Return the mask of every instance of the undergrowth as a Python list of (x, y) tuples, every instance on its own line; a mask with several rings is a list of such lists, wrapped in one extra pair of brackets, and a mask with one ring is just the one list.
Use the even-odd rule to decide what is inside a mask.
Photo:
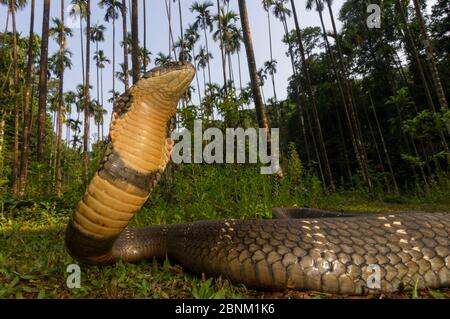
[[(222, 278), (208, 278), (186, 272), (179, 266), (167, 260), (149, 260), (134, 264), (118, 263), (112, 266), (102, 267), (81, 265), (81, 289), (70, 289), (66, 287), (67, 266), (76, 262), (65, 252), (64, 241), (65, 226), (79, 197), (73, 194), (62, 200), (21, 200), (3, 199), (0, 208), (0, 292), (0, 298), (338, 298), (343, 297), (313, 292), (290, 292), (272, 293), (250, 290), (241, 285), (234, 285)], [(270, 176), (260, 175), (258, 167), (241, 165), (212, 166), (196, 164), (169, 167), (163, 179), (139, 214), (132, 220), (131, 227), (155, 224), (174, 223), (205, 219), (236, 218), (271, 218), (271, 207), (316, 207), (324, 209), (360, 212), (374, 212), (407, 210), (444, 211), (450, 207), (450, 178), (442, 175), (429, 183), (426, 190), (419, 185), (413, 190), (400, 196), (384, 193), (368, 194), (362, 191), (339, 189), (333, 192), (324, 190), (319, 180), (305, 169), (295, 153), (291, 151), (291, 156), (286, 168), (286, 178), (282, 180)], [(394, 296), (368, 296), (375, 297), (424, 298), (450, 298), (449, 290), (407, 292)]]

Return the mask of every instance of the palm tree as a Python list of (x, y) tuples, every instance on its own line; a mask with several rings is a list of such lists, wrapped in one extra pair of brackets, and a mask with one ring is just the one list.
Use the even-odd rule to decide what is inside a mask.
[(49, 32), (50, 10), (50, 0), (44, 0), (43, 17), (42, 29), (41, 44), (40, 64), (39, 83), (39, 107), (38, 134), (37, 157), (38, 161), (43, 161), (44, 148), (46, 137), (46, 114), (47, 92), (47, 84), (48, 62), (48, 44)]
[[(107, 113), (107, 112), (99, 102), (100, 101), (93, 101), (94, 103), (93, 109), (94, 121), (97, 126), (97, 140), (98, 144), (101, 138), (103, 141), (103, 131), (104, 117)], [(102, 128), (102, 132), (100, 135), (100, 128)]]
[[(418, 0), (413, 0), (416, 16), (419, 22), (419, 26), (424, 42), (427, 55), (427, 58), (436, 93), (441, 109), (445, 111), (449, 110), (447, 101), (442, 85), (439, 73), (437, 67), (432, 45), (426, 29), (424, 20), (423, 15), (421, 11), (421, 7)], [(447, 130), (450, 135), (450, 122), (447, 122)]]
[[(240, 34), (240, 30), (236, 27), (235, 23), (239, 18), (238, 14), (232, 11), (225, 12), (223, 7), (221, 9), (221, 14), (216, 17), (219, 27), (217, 31), (213, 33), (213, 38), (216, 42), (219, 38), (220, 45), (222, 46), (221, 50), (223, 50), (224, 56), (228, 57), (229, 78), (232, 79), (233, 78), (232, 73), (231, 54), (235, 52), (239, 49), (241, 36)], [(226, 60), (224, 60), (223, 65), (226, 69)]]
[[(95, 61), (95, 56), (98, 55), (99, 51), (99, 42), (103, 42), (105, 40), (104, 35), (104, 33), (106, 29), (106, 27), (100, 24), (96, 24), (92, 26), (91, 31), (91, 35), (90, 40), (96, 44), (96, 51), (94, 54), (94, 59)], [(101, 100), (100, 99), (100, 86), (99, 67), (97, 63), (96, 66), (96, 72), (97, 92), (97, 101)]]
[(66, 104), (66, 132), (66, 147), (69, 147), (70, 138), (71, 126), (71, 121), (74, 121), (70, 117), (72, 106), (76, 104), (76, 93), (72, 91), (69, 91), (65, 93), (64, 100)]
[(197, 64), (197, 69), (202, 69), (203, 73), (203, 79), (204, 89), (206, 92), (206, 79), (205, 70), (206, 68), (209, 64), (209, 62), (213, 57), (211, 53), (207, 51), (206, 47), (200, 46), (199, 53), (195, 56), (195, 60)]
[[(429, 108), (432, 113), (436, 113), (436, 110), (429, 85), (426, 77), (424, 68), (414, 39), (413, 34), (409, 26), (407, 14), (403, 5), (400, 0), (396, 0), (396, 4), (402, 20), (402, 27), (404, 32), (405, 40), (408, 41), (412, 50), (414, 60), (415, 60), (418, 72), (425, 91), (427, 102)], [(448, 144), (444, 135), (442, 131), (439, 132), (442, 145), (447, 153), (450, 153)], [(447, 129), (450, 135), (450, 125), (447, 121)], [(445, 102), (444, 105), (445, 108)]]
[[(343, 97), (343, 105), (347, 116), (347, 120), (358, 164), (368, 185), (370, 191), (372, 188), (372, 182), (369, 174), (365, 148), (362, 142), (362, 135), (355, 109), (356, 109), (355, 101), (353, 99), (353, 95), (352, 90), (348, 81), (348, 73), (345, 66), (341, 43), (339, 35), (338, 35), (333, 12), (332, 7), (333, 0), (321, 0), (322, 2), (315, 0), (307, 0), (307, 9), (311, 9), (314, 1), (322, 23), (323, 34), (336, 75), (336, 79), (338, 83), (338, 86), (342, 87), (341, 79), (347, 92), (348, 105), (343, 92), (341, 93)], [(333, 33), (339, 57), (339, 62), (338, 64), (341, 70), (341, 74), (337, 71), (336, 60), (329, 44), (323, 21), (322, 13), (324, 5), (322, 1), (325, 1), (327, 5), (333, 29)]]
[[(309, 69), (306, 59), (302, 40), (301, 33), (298, 20), (296, 8), (293, 0), (291, 0), (291, 5), (294, 17), (298, 45), (300, 50), (303, 67), (304, 72), (307, 84), (308, 91), (310, 96), (313, 114), (317, 133), (319, 144), (320, 149), (322, 156), (325, 174), (327, 177), (329, 184), (333, 187), (334, 184), (330, 166), (327, 152), (324, 139), (319, 115), (317, 107), (317, 103), (310, 76)], [(286, 26), (286, 19), (284, 19), (285, 24)]]
[(9, 0), (8, 2), (2, 1), (3, 4), (7, 4), (11, 15), (12, 21), (13, 54), (13, 58), (14, 86), (14, 141), (13, 151), (12, 170), (12, 174), (13, 194), (16, 195), (19, 189), (19, 171), (20, 167), (19, 158), (19, 119), (20, 115), (19, 110), (19, 85), (18, 62), (17, 36), (16, 21), (16, 12), (20, 3), (17, 3), (16, 0)]
[[(144, 26), (143, 37), (144, 37), (143, 41), (144, 47), (143, 46), (144, 52), (149, 52), (147, 49), (147, 21), (146, 2), (147, 4), (146, 0), (142, 0), (143, 12), (143, 22)], [(145, 73), (147, 70), (147, 65), (145, 58), (143, 61), (143, 72)]]
[(156, 66), (162, 66), (172, 61), (172, 59), (170, 55), (165, 55), (164, 53), (160, 52), (159, 52), (156, 57), (154, 62)]
[(85, 61), (84, 57), (83, 26), (83, 21), (86, 17), (87, 12), (86, 5), (86, 0), (72, 0), (71, 3), (72, 5), (70, 13), (69, 13), (71, 17), (79, 17), (80, 29), (80, 39), (81, 61), (81, 70), (83, 81), (84, 84), (85, 82), (85, 70), (84, 61)]
[[(186, 47), (190, 49), (191, 51), (191, 61), (196, 59), (196, 55), (195, 46), (198, 41), (199, 41), (200, 37), (200, 35), (194, 26), (194, 25), (190, 24), (187, 29), (186, 29), (184, 38), (186, 43)], [(199, 99), (199, 103), (201, 103), (202, 98), (198, 73), (196, 72), (195, 78), (196, 77), (197, 88)], [(195, 65), (195, 60), (194, 63)]]
[[(181, 43), (182, 43), (186, 44), (184, 40), (183, 27), (182, 11), (181, 8), (181, 2), (182, 1), (178, 0), (178, 8), (179, 17), (180, 35)], [(173, 0), (173, 2), (176, 2), (177, 0)]]
[(241, 92), (243, 90), (242, 81), (241, 61), (240, 56), (241, 44), (243, 39), (242, 35), (242, 31), (240, 28), (236, 27), (231, 29), (231, 36), (229, 44), (230, 55), (233, 54), (237, 54), (238, 66), (239, 80), (240, 88)]
[(218, 0), (217, 1), (217, 12), (218, 12), (216, 17), (214, 17), (214, 20), (216, 20), (218, 25), (219, 39), (219, 44), (221, 53), (222, 65), (223, 78), (224, 82), (224, 86), (225, 96), (227, 96), (227, 86), (226, 67), (225, 50), (223, 41), (222, 30), (222, 23), (221, 25), (222, 20), (221, 17), (223, 10), (220, 5), (220, 1)]
[(34, 30), (35, 8), (35, 0), (31, 0), (30, 27), (28, 45), (28, 57), (25, 83), (24, 103), (23, 108), (22, 143), (19, 178), (19, 193), (22, 197), (25, 192), (26, 188), (28, 172), (29, 144), (30, 138), (31, 114), (31, 109), (30, 105), (31, 103), (32, 75), (33, 67), (35, 60), (33, 47), (34, 45)]
[(133, 85), (139, 80), (141, 67), (140, 68), (139, 48), (139, 44), (138, 11), (138, 0), (132, 0), (132, 19), (131, 23), (132, 33), (131, 31), (132, 37), (132, 63)]
[[(272, 34), (271, 19), (270, 9), (274, 3), (274, 0), (262, 0), (264, 9), (267, 13), (268, 29), (269, 47), (270, 57), (270, 61), (274, 61), (273, 54)], [(274, 95), (275, 101), (277, 100), (276, 96), (275, 83), (275, 73), (274, 73), (272, 74), (271, 74), (273, 86)]]
[[(116, 70), (116, 21), (119, 17), (119, 14), (122, 10), (122, 4), (117, 0), (100, 0), (98, 4), (102, 9), (106, 6), (106, 12), (104, 18), (106, 22), (112, 21), (113, 39), (112, 44), (113, 42), (113, 60), (112, 64), (113, 82), (113, 91), (117, 90), (116, 89), (116, 80), (115, 76)], [(114, 100), (113, 103), (114, 105)]]
[[(243, 37), (246, 50), (248, 65), (252, 89), (253, 96), (259, 127), (265, 129), (265, 138), (268, 146), (268, 150), (272, 150), (271, 146), (270, 127), (264, 104), (262, 99), (256, 65), (251, 34), (250, 26), (248, 16), (247, 8), (245, 0), (238, 0), (241, 24), (242, 24)], [(281, 176), (283, 172), (279, 166), (277, 169), (277, 174)]]
[(264, 66), (266, 73), (270, 74), (272, 82), (275, 105), (277, 102), (276, 87), (275, 83), (275, 79), (274, 75), (276, 74), (277, 70), (277, 60), (269, 60), (271, 61), (266, 61), (264, 64)]
[(264, 68), (260, 68), (257, 72), (259, 83), (259, 85), (261, 89), (262, 98), (265, 103), (267, 101), (265, 97), (264, 90), (264, 86), (267, 79), (267, 74), (265, 69)]
[[(195, 29), (201, 28), (204, 34), (205, 46), (206, 54), (203, 56), (209, 56), (209, 52), (208, 39), (206, 30), (209, 29), (210, 33), (213, 27), (212, 22), (212, 18), (210, 14), (209, 8), (213, 6), (212, 2), (208, 1), (201, 3), (195, 1), (190, 8), (190, 11), (197, 14), (193, 25)], [(210, 62), (209, 58), (206, 60), (208, 68), (208, 75), (209, 83), (211, 83), (211, 77)]]
[[(89, 139), (90, 117), (90, 107), (89, 109), (90, 101), (90, 41), (88, 40), (86, 43), (86, 64), (84, 92), (84, 125), (83, 148), (83, 178), (85, 186), (89, 185), (88, 184), (89, 178), (88, 174), (89, 172), (89, 156), (88, 152), (89, 148)], [(86, 33), (87, 39), (91, 38), (91, 22), (90, 18), (91, 10), (90, 12), (91, 4), (90, 0), (86, 0)]]
[[(62, 135), (63, 116), (62, 112), (64, 101), (64, 96), (63, 92), (64, 84), (64, 53), (66, 44), (65, 41), (64, 8), (64, 0), (61, 0), (61, 18), (60, 25), (56, 24), (57, 29), (60, 27), (59, 38), (59, 101), (57, 111), (57, 139), (55, 159), (55, 192), (57, 197), (61, 197), (61, 185), (62, 181), (61, 162)], [(53, 23), (58, 22), (55, 18)]]
[(121, 12), (123, 24), (123, 40), (124, 60), (122, 69), (124, 70), (124, 77), (123, 82), (125, 87), (125, 91), (127, 91), (129, 87), (128, 60), (128, 53), (129, 55), (127, 36), (128, 38), (127, 23), (127, 11), (126, 0), (122, 0), (122, 10)]
[[(94, 61), (96, 61), (96, 65), (100, 70), (100, 76), (101, 96), (101, 100), (98, 100), (103, 109), (104, 106), (104, 98), (103, 91), (104, 93), (103, 84), (103, 70), (107, 64), (111, 63), (110, 62), (110, 61), (106, 56), (103, 51), (104, 50), (100, 50), (99, 52), (94, 55)], [(104, 134), (103, 125), (103, 117), (101, 122), (102, 128), (102, 140), (103, 138), (103, 132)], [(115, 98), (115, 96), (113, 100), (114, 102)]]
[(100, 0), (98, 4), (102, 8), (106, 8), (106, 12), (104, 18), (106, 22), (112, 21), (112, 25), (113, 37), (112, 41), (113, 47), (112, 69), (113, 81), (113, 89), (115, 92), (115, 67), (116, 63), (115, 48), (116, 43), (115, 39), (116, 35), (116, 31), (115, 22), (118, 18), (119, 14), (122, 10), (122, 4), (117, 0)]

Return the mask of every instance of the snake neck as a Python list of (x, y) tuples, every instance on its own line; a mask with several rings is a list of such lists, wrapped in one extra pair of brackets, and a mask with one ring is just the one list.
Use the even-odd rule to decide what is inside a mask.
[[(167, 124), (176, 111), (177, 102), (189, 83), (193, 76), (193, 66), (180, 64), (154, 71), (146, 76), (118, 99), (115, 105), (110, 131), (110, 140), (98, 170), (91, 181), (83, 197), (78, 204), (66, 231), (66, 245), (70, 254), (79, 260), (90, 263), (110, 263), (117, 259), (117, 251), (121, 251), (123, 239), (135, 235), (134, 231), (124, 231), (132, 217), (141, 209), (159, 180), (164, 169), (170, 158), (171, 143), (168, 137)], [(179, 81), (180, 73), (184, 80)]]

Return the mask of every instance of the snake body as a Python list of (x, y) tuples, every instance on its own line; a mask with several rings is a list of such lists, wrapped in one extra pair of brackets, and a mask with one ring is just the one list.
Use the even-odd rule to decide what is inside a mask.
[(194, 67), (188, 63), (179, 62), (153, 69), (116, 101), (110, 133), (110, 141), (101, 164), (69, 222), (66, 232), (66, 246), (72, 256), (84, 262), (96, 264), (108, 264), (120, 260), (131, 262), (154, 257), (168, 257), (177, 261), (192, 271), (213, 276), (224, 276), (236, 283), (244, 283), (249, 287), (272, 290), (296, 289), (345, 294), (364, 294), (372, 292), (395, 292), (415, 286), (419, 288), (433, 288), (450, 287), (450, 213), (406, 213), (357, 215), (297, 209), (275, 209), (274, 213), (279, 219), (265, 220), (226, 220), (155, 226), (131, 229), (126, 227), (130, 220), (146, 201), (152, 189), (158, 181), (169, 159), (172, 144), (168, 136), (167, 124), (176, 111), (176, 104), (189, 85), (195, 73)]

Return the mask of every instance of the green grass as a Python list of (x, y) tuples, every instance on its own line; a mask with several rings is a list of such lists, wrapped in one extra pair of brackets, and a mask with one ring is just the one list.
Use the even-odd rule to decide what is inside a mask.
[[(241, 285), (235, 285), (221, 278), (208, 278), (184, 271), (179, 265), (166, 261), (149, 260), (134, 264), (119, 263), (104, 267), (81, 265), (81, 289), (70, 289), (66, 287), (67, 266), (76, 262), (66, 253), (64, 245), (64, 231), (76, 200), (82, 196), (71, 193), (62, 201), (3, 201), (0, 213), (0, 298), (321, 298), (344, 298), (339, 296), (314, 292), (285, 291), (276, 293), (251, 290)], [(368, 195), (362, 192), (341, 190), (332, 194), (323, 193), (318, 180), (301, 174), (301, 166), (290, 170), (287, 179), (281, 182), (259, 174), (255, 168), (235, 167), (211, 168), (199, 165), (180, 166), (174, 174), (170, 169), (147, 204), (131, 223), (131, 227), (219, 218), (270, 218), (270, 207), (282, 206), (297, 207), (306, 206), (332, 210), (340, 210), (360, 212), (385, 212), (410, 210), (433, 211), (448, 211), (450, 203), (449, 179), (440, 179), (430, 192), (423, 192), (419, 189), (404, 196)], [(450, 298), (450, 290), (407, 291), (401, 294), (369, 296), (363, 298)]]
[[(81, 289), (67, 289), (66, 284), (66, 269), (69, 264), (76, 263), (65, 251), (64, 242), (64, 231), (70, 211), (57, 212), (56, 205), (45, 209), (36, 204), (19, 212), (16, 216), (3, 217), (0, 221), (0, 280), (0, 298), (269, 298), (341, 298), (343, 297), (311, 292), (302, 292), (288, 291), (281, 293), (258, 292), (230, 284), (228, 280), (206, 278), (185, 272), (181, 267), (168, 261), (149, 260), (134, 264), (118, 263), (108, 267), (82, 266)], [(417, 207), (403, 204), (394, 205), (378, 201), (369, 204), (362, 201), (358, 202), (356, 198), (340, 197), (334, 194), (334, 199), (339, 205), (326, 208), (348, 209), (355, 211), (389, 211), (414, 209)], [(450, 298), (450, 291), (414, 291), (399, 295), (383, 297), (412, 298)], [(147, 208), (140, 216), (138, 221), (134, 220), (133, 225), (151, 222), (154, 218)], [(435, 210), (430, 203), (423, 206)]]

